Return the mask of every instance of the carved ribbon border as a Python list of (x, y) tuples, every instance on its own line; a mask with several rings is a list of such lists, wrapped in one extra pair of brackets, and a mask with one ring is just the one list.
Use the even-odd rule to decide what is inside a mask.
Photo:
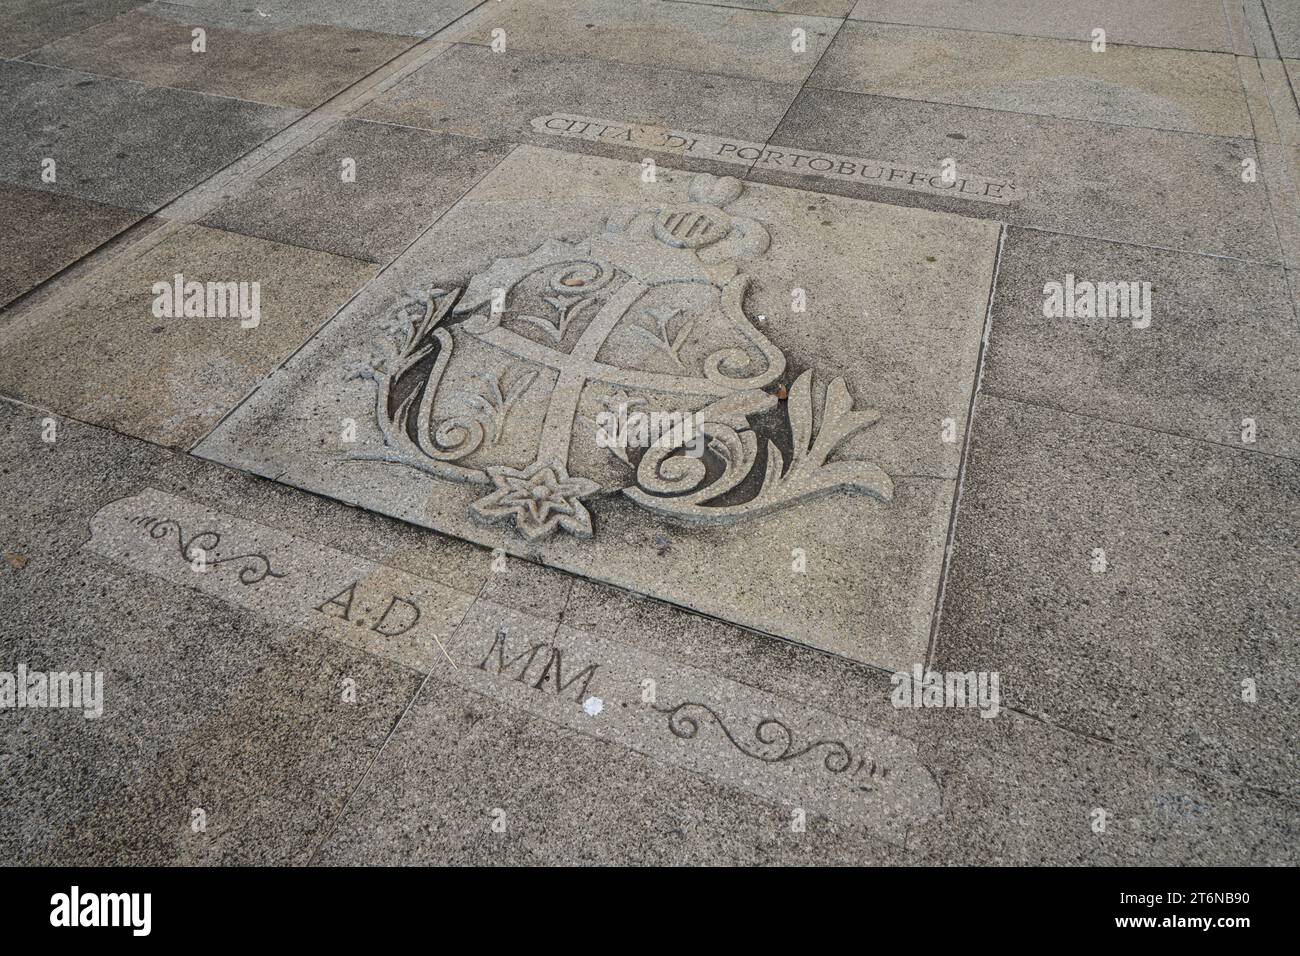
[[(194, 562), (193, 548), (197, 547), (205, 553), (204, 563), (210, 567), (241, 561), (245, 562), (238, 575), (239, 581), (246, 586), (257, 584), (269, 577), (274, 579), (283, 578), (288, 574), (273, 570), (269, 558), (262, 553), (252, 552), (219, 559), (208, 559), (207, 554), (218, 548), (222, 537), (221, 533), (209, 530), (195, 533), (186, 541), (184, 529), (176, 519), (146, 515), (130, 518), (128, 524), (141, 526), (147, 530), (151, 539), (163, 540), (173, 528), (176, 532), (179, 554), (188, 565)], [(195, 544), (209, 538), (210, 544)]]
[(751, 749), (737, 740), (724, 720), (713, 708), (701, 702), (687, 701), (672, 707), (651, 706), (658, 712), (667, 715), (669, 731), (681, 739), (693, 739), (699, 734), (700, 720), (690, 716), (683, 716), (681, 712), (691, 707), (701, 709), (716, 723), (732, 746), (742, 754), (765, 763), (780, 763), (796, 759), (822, 747), (828, 748), (822, 763), (827, 771), (836, 775), (845, 771), (853, 764), (853, 754), (847, 745), (840, 740), (818, 739), (796, 751), (793, 731), (777, 718), (765, 718), (754, 727), (753, 734), (759, 745), (770, 747), (784, 742), (784, 749), (778, 754), (764, 753)]

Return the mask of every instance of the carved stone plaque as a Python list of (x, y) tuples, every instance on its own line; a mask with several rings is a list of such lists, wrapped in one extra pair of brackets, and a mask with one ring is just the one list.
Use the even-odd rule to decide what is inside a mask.
[(996, 226), (963, 218), (521, 146), (230, 416), (197, 450), (206, 457), (771, 633), (891, 668), (923, 661), (942, 562), (996, 246)]

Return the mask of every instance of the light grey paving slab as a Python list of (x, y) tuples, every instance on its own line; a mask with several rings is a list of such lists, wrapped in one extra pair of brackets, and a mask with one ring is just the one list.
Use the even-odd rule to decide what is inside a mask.
[(1300, 112), (1293, 92), (1294, 81), (1287, 73), (1287, 61), (1266, 58), (1236, 57), (1253, 123), (1255, 139), (1262, 145), (1271, 144), (1300, 145)]
[(849, 21), (840, 30), (809, 81), (814, 86), (909, 99), (972, 106), (1099, 122), (1250, 138), (1252, 127), (1234, 57), (1227, 54), (1113, 45), (1100, 54), (1087, 42)]
[[(1300, 337), (1283, 268), (1061, 236), (1012, 227), (1003, 246), (982, 378), (982, 393), (1007, 397), (1230, 446), (1300, 459)], [(1084, 317), (1097, 287), (1108, 282), (1132, 294), (1128, 318), (1121, 300), (1110, 308), (1104, 300), (1095, 318)], [(1078, 303), (1077, 315), (1045, 316), (1056, 292)], [(1245, 418), (1257, 425), (1250, 444), (1241, 441)]]
[(671, 2), (696, 3), (714, 6), (728, 7), (782, 14), (792, 14), (836, 18), (844, 18), (854, 5), (855, 0), (671, 0)]
[[(301, 116), (300, 112), (178, 90), (152, 88), (140, 84), (16, 61), (0, 61), (0, 124), (8, 134), (0, 155), (0, 179), (9, 184), (59, 193), (84, 200), (149, 212), (224, 167)], [(43, 159), (54, 159), (56, 182), (42, 181)]]
[(142, 0), (6, 0), (0, 8), (0, 56), (16, 57), (61, 37), (73, 34), (142, 4)]
[(1274, 220), (1284, 254), (1284, 259), (1292, 277), (1293, 289), (1295, 272), (1300, 269), (1300, 147), (1290, 147), (1261, 143), (1259, 147), (1263, 164), (1263, 171), (1272, 204)]
[(1031, 0), (859, 0), (849, 16), (861, 20), (1091, 41), (1093, 29), (1105, 29), (1108, 43), (1127, 43), (1194, 50), (1233, 51), (1220, 0), (1180, 0), (1174, 4), (1163, 0), (1080, 0), (1066, 4), (1044, 3)]
[(367, 122), (344, 122), (266, 173), (250, 187), (200, 221), (206, 225), (375, 262), (389, 262), (506, 154), (507, 147), (477, 140)]
[[(119, 435), (60, 419), (54, 443), (41, 441), (44, 413), (0, 401), (0, 431), (7, 457), (0, 475), (0, 550), (26, 559), (19, 567), (0, 563), (0, 651), (8, 674), (21, 662), (33, 670), (103, 672), (102, 716), (90, 720), (70, 709), (0, 709), (0, 799), (6, 807), (0, 857), (7, 864), (161, 864), (305, 862), (420, 683), (418, 673), (233, 608), (186, 586), (165, 583), (83, 549), (95, 510), (118, 496), (136, 491), (145, 476), (178, 490), (189, 484), (240, 499), (244, 508), (260, 498), (257, 483)], [(340, 689), (345, 678), (357, 682), (357, 704), (344, 703)], [(207, 831), (191, 830), (194, 809), (207, 811)]]
[[(23, 313), (0, 328), (0, 393), (165, 444), (188, 445), (202, 435), (269, 370), (298, 347), (376, 270), (369, 263), (196, 226), (177, 226), (150, 234), (146, 249), (107, 270), (106, 276), (72, 290), (68, 307), (57, 304)], [(257, 282), (258, 325), (246, 327), (241, 316), (156, 314), (158, 282), (174, 288), (177, 274), (186, 282), (246, 283), (249, 304)]]
[[(753, 166), (748, 178), (934, 208), (1075, 234), (1264, 261), (1280, 261), (1277, 235), (1262, 182), (1242, 182), (1243, 160), (1260, 158), (1250, 140), (1132, 128), (805, 88), (768, 145), (783, 152), (778, 162), (766, 154)], [(948, 195), (902, 191), (872, 184), (872, 180), (897, 175), (880, 162), (860, 167), (859, 180), (810, 180), (791, 169), (790, 153), (823, 150), (874, 157), (939, 171), (947, 158), (955, 164)], [(959, 198), (966, 175), (1014, 183), (1017, 201), (999, 205)]]
[(934, 663), (943, 670), (998, 670), (1005, 702), (1066, 728), (1143, 750), (1165, 760), (1296, 799), (1300, 658), (1294, 640), (1300, 606), (1300, 464), (989, 397), (979, 401)]
[[(412, 45), (408, 39), (378, 33), (325, 26), (275, 24), (247, 6), (238, 12), (220, 13), (169, 3), (153, 3), (49, 45), (30, 55), (31, 60), (65, 68), (271, 104), (310, 109), (365, 76)], [(193, 30), (205, 30), (205, 50), (193, 50)]]
[[(715, 75), (699, 76), (678, 70), (627, 64), (575, 55), (571, 49), (557, 55), (509, 48), (502, 54), (480, 45), (462, 44), (455, 46), (358, 112), (360, 118), (420, 127), (448, 133), (558, 148), (554, 135), (534, 129), (534, 121), (556, 114), (577, 114), (603, 118), (611, 124), (645, 124), (689, 130), (698, 135), (714, 135), (766, 142), (797, 95), (797, 85)], [(615, 128), (593, 142), (566, 139), (564, 148), (639, 160), (657, 154), (642, 145), (621, 141)], [(718, 171), (718, 167), (701, 161), (689, 168)]]
[[(997, 235), (990, 224), (660, 169), (655, 183), (642, 182), (640, 165), (519, 147), (201, 444), (201, 455), (526, 557), (875, 663), (911, 661), (924, 652), (984, 317)], [(652, 451), (628, 445), (618, 423), (596, 436), (607, 406), (699, 412), (713, 447), (695, 460), (669, 434)], [(557, 494), (553, 508), (494, 506), (497, 483), (524, 482), (534, 500)], [(345, 454), (321, 439), (341, 415), (356, 418), (357, 446)], [(554, 311), (575, 306), (562, 290), (595, 286), (588, 316)], [(495, 287), (511, 290), (502, 312), (493, 314), (489, 300)], [(734, 404), (725, 428), (708, 424)], [(829, 471), (814, 471), (838, 443)], [(808, 311), (791, 312), (802, 288)], [(889, 263), (867, 274), (862, 262)]]
[[(318, 24), (384, 33), (421, 37), (431, 35), (479, 4), (483, 0), (368, 0), (363, 5), (351, 0), (258, 0), (254, 8), (259, 16), (273, 24)], [(222, 13), (242, 12), (249, 8), (248, 0), (175, 0), (179, 4)]]
[(1300, 58), (1300, 7), (1289, 0), (1264, 0), (1263, 5), (1267, 15), (1266, 21), (1278, 53), (1284, 58)]
[[(784, 16), (747, 10), (682, 3), (628, 3), (621, 0), (550, 0), (543, 4), (520, 0), (485, 4), (450, 28), (441, 38), (490, 46), (495, 37), (505, 48), (571, 55), (578, 53), (588, 58), (785, 83), (801, 83), (806, 79), (842, 21), (814, 16)], [(802, 30), (802, 49), (796, 52), (794, 30)]]
[(0, 223), (0, 308), (141, 219), (141, 213), (44, 192), (0, 185), (0, 206), (4, 211)]

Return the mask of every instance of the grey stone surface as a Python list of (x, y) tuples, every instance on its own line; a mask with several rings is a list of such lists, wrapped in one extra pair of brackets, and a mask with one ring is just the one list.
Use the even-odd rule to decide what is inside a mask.
[[(0, 550), (26, 559), (21, 567), (0, 563), (0, 654), (9, 673), (21, 661), (33, 669), (104, 671), (104, 714), (96, 720), (68, 710), (0, 710), (0, 799), (7, 810), (0, 838), (0, 859), (6, 863), (304, 863), (419, 684), (419, 674), (244, 612), (182, 586), (165, 584), (82, 550), (95, 508), (138, 489), (145, 476), (180, 493), (229, 495), (250, 508), (267, 486), (129, 439), (60, 418), (54, 443), (41, 441), (42, 413), (0, 400), (0, 429), (6, 454), (0, 473)], [(352, 677), (360, 689), (357, 705), (343, 703), (339, 682)], [(189, 828), (195, 807), (208, 811), (208, 831), (197, 835)]]
[[(532, 120), (556, 113), (576, 114), (766, 142), (793, 101), (799, 88), (791, 84), (713, 75), (694, 75), (680, 70), (628, 64), (574, 56), (572, 49), (559, 51), (560, 55), (509, 48), (501, 54), (481, 45), (458, 44), (358, 112), (359, 117), (468, 136), (556, 148), (555, 137), (533, 131)], [(639, 161), (649, 153), (643, 147), (630, 148), (609, 137), (598, 144), (567, 139), (565, 148)], [(719, 171), (717, 166), (699, 162), (690, 168)]]
[[(311, 109), (411, 46), (409, 39), (371, 32), (309, 25), (287, 25), (270, 21), (246, 6), (237, 12), (219, 13), (171, 3), (153, 3), (51, 44), (28, 57), (37, 62), (147, 83), (239, 98), (262, 103)], [(206, 34), (206, 51), (192, 50), (192, 30), (202, 28)]]
[[(0, 863), (553, 863), (1298, 865), (1299, 419), (1300, 124), (1292, 4), (1266, 0), (1081, 0), (1073, 4), (920, 0), (852, 0), (374, 0), (192, 0), (150, 3), (0, 0), (0, 59), (0, 75), (0, 292), (20, 296), (0, 313), (0, 666), (105, 671), (105, 716), (0, 708)], [(260, 282), (262, 322), (153, 316), (153, 286), (178, 272), (191, 280)], [(709, 409), (702, 465), (672, 444), (598, 443), (597, 413), (621, 402), (657, 411)], [(1045, 282), (1150, 282), (1152, 321), (1044, 317)], [(895, 667), (997, 674), (996, 706), (903, 706)], [(209, 28), (209, 53), (188, 54), (190, 24)], [(343, 155), (359, 160), (356, 184), (338, 178)], [(1104, 55), (1087, 49), (1095, 26), (1108, 32)], [(58, 160), (57, 182), (40, 182), (43, 158)]]
[[(505, 155), (507, 148), (470, 139), (369, 122), (344, 122), (260, 177), (249, 190), (236, 196), (201, 221), (206, 225), (374, 262), (389, 262)], [(351, 159), (354, 181), (343, 180), (342, 163)]]
[(1090, 41), (1093, 29), (1104, 28), (1109, 43), (1124, 43), (1195, 50), (1233, 50), (1220, 0), (1182, 0), (1173, 4), (1160, 0), (1077, 0), (1068, 4), (1044, 3), (1033, 0), (982, 0), (859, 0), (849, 16), (861, 20)]
[[(10, 184), (59, 193), (80, 199), (149, 212), (222, 168), (299, 117), (299, 112), (184, 91), (158, 88), (17, 61), (0, 61), (0, 125), (9, 135), (0, 153), (0, 180)], [(41, 161), (48, 156), (56, 161), (57, 182), (41, 182)]]
[[(439, 38), (485, 45), (492, 43), (494, 29), (504, 31), (505, 48), (562, 54), (580, 53), (587, 58), (784, 83), (800, 83), (806, 79), (842, 21), (812, 16), (784, 16), (747, 10), (682, 3), (627, 3), (622, 0), (549, 0), (544, 5), (523, 0), (504, 0), (482, 5)], [(805, 30), (807, 48), (798, 53), (792, 49), (793, 29)]]
[(481, 599), (503, 607), (526, 608), (531, 616), (546, 620), (559, 620), (563, 618), (571, 592), (577, 580), (572, 575), (542, 565), (511, 557), (503, 551), (493, 553), (492, 571), (487, 575), (479, 592)]
[(672, 0), (672, 2), (697, 3), (714, 6), (730, 7), (775, 13), (837, 18), (844, 18), (854, 6), (855, 0)]
[(0, 8), (0, 56), (15, 57), (26, 53), (54, 40), (80, 31), (142, 4), (142, 0), (6, 0)]
[(142, 571), (165, 581), (183, 584), (292, 627), (321, 633), (343, 643), (422, 672), (441, 668), (450, 658), (446, 644), (474, 600), (474, 595), (294, 535), (208, 507), (192, 499), (149, 487), (104, 505), (90, 521), (91, 538), (85, 547), (110, 561)]
[[(1156, 758), (1296, 799), (1300, 658), (1294, 640), (1300, 606), (1300, 465), (1289, 460), (1216, 446), (993, 398), (980, 398), (935, 658), (937, 668), (1001, 671), (1005, 703), (1077, 732), (1145, 750)], [(1258, 702), (1243, 701), (1245, 679), (1256, 682)], [(1106, 571), (1093, 571), (1097, 548), (1105, 550)]]
[[(809, 693), (815, 705), (913, 741), (942, 789), (942, 812), (909, 828), (906, 848), (898, 848), (860, 826), (809, 812), (806, 833), (791, 832), (793, 804), (761, 799), (732, 786), (513, 711), (435, 677), (427, 684), (317, 858), (322, 864), (517, 863), (771, 864), (902, 863), (994, 864), (1284, 863), (1294, 859), (1295, 805), (1241, 786), (1157, 764), (1127, 750), (1070, 733), (1010, 712), (988, 721), (969, 713), (893, 708), (887, 676), (592, 585), (580, 583), (589, 608), (644, 606), (634, 625), (609, 616), (600, 625), (601, 635), (659, 649), (770, 694)], [(1107, 835), (1093, 833), (1090, 814), (1100, 805), (1110, 816)], [(519, 628), (517, 619), (500, 612), (489, 619)]]
[(0, 274), (0, 308), (141, 219), (141, 213), (34, 190), (0, 185), (0, 206), (4, 211), (0, 224), (0, 259), (4, 264)]
[[(187, 446), (199, 438), (264, 375), (322, 324), (375, 270), (367, 263), (197, 226), (176, 226), (151, 234), (148, 251), (110, 268), (96, 283), (79, 291), (66, 308), (55, 305), (16, 317), (0, 328), (0, 393), (161, 443)], [(260, 282), (260, 326), (244, 329), (240, 317), (154, 317), (152, 285), (172, 281), (179, 272), (189, 281)]]
[(1262, 161), (1262, 170), (1272, 206), (1273, 216), (1285, 262), (1292, 280), (1292, 292), (1296, 291), (1294, 276), (1300, 268), (1300, 146), (1290, 147), (1260, 143), (1259, 148)]
[(809, 85), (898, 98), (1005, 110), (1073, 119), (1237, 137), (1253, 135), (1235, 59), (1227, 54), (1112, 45), (1103, 53), (1094, 52), (1089, 42), (849, 21), (841, 28), (810, 80)]
[[(423, 37), (430, 35), (479, 4), (483, 0), (368, 0), (363, 4), (350, 0), (258, 0), (255, 9), (272, 24), (319, 24), (392, 34)], [(176, 3), (217, 12), (231, 12), (248, 8), (247, 0), (175, 0)]]
[[(1113, 126), (816, 89), (804, 89), (770, 142), (773, 148), (820, 149), (905, 162), (938, 170), (946, 157), (954, 160), (959, 178), (963, 171), (986, 178), (1011, 180), (1025, 196), (1006, 206), (838, 181), (824, 181), (815, 188), (877, 200), (918, 205), (1063, 232), (1268, 262), (1280, 260), (1277, 235), (1262, 182), (1242, 182), (1242, 160), (1259, 158), (1254, 144), (1247, 140)], [(805, 178), (760, 159), (749, 178), (799, 187)]]
[[(638, 165), (519, 147), (201, 445), (199, 454), (540, 561), (865, 660), (902, 667), (924, 655), (984, 315), (996, 234), (988, 224), (790, 191), (660, 170), (656, 183), (642, 183)], [(811, 473), (830, 438), (809, 455), (760, 442), (744, 414), (733, 421), (746, 435), (706, 424), (720, 442), (698, 474), (665, 444), (666, 465), (601, 446), (596, 431), (603, 402), (718, 415), (723, 396), (769, 418), (760, 433), (784, 444), (783, 427), (803, 446), (810, 432), (843, 437), (829, 471)], [(404, 289), (452, 289), (474, 273), (461, 315), (482, 311), (477, 298), (499, 285), (513, 290), (502, 317), (469, 318), (429, 339), (443, 343), (418, 405), (376, 402), (376, 389), (410, 396), (405, 357), (380, 358), (389, 328), (409, 357), (428, 347), (400, 331), (413, 313)], [(549, 314), (527, 276), (546, 276), (569, 260), (593, 262), (600, 320), (548, 334), (537, 317)], [(652, 221), (638, 210), (676, 207), (692, 189), (721, 241), (706, 257), (642, 236)], [(514, 511), (492, 504), (493, 485), (535, 464), (555, 462), (573, 478), (555, 485), (561, 511)], [(673, 325), (659, 347), (642, 343), (659, 333), (632, 330), (644, 310), (686, 308), (701, 315), (698, 328)], [(344, 414), (357, 417), (357, 446), (346, 454), (322, 441), (322, 423)], [(707, 504), (753, 471), (751, 487), (738, 487), (732, 512)], [(806, 283), (807, 312), (792, 313), (791, 275)], [(761, 443), (772, 475), (759, 489), (756, 452)], [(591, 247), (559, 244), (557, 236), (599, 238)], [(570, 351), (592, 356), (597, 366), (571, 366)], [(716, 303), (724, 282), (739, 311)], [(778, 382), (789, 383), (786, 407), (772, 393)], [(853, 419), (847, 403), (878, 414)], [(864, 276), (859, 262), (889, 263)], [(671, 500), (659, 496), (674, 488), (692, 495)], [(702, 188), (728, 207), (706, 205)], [(674, 366), (668, 339), (680, 345)]]
[[(1003, 246), (982, 381), (982, 393), (1051, 406), (1117, 422), (1300, 460), (1300, 336), (1282, 268), (1062, 236), (1012, 227)], [(1076, 281), (1149, 283), (1150, 327), (1143, 318), (1045, 318), (1045, 284), (1065, 284), (1070, 274)], [(1242, 444), (1242, 419), (1254, 418), (1259, 432), (1251, 445)]]
[(1287, 58), (1300, 58), (1300, 7), (1287, 0), (1264, 0), (1263, 4), (1267, 15), (1266, 21), (1279, 54)]
[(1300, 111), (1293, 90), (1295, 83), (1294, 76), (1288, 76), (1288, 64), (1296, 62), (1266, 58), (1236, 57), (1254, 129), (1254, 137), (1262, 148), (1269, 144), (1300, 145)]
[[(0, 624), (6, 657), (58, 663), (111, 661), (105, 719), (55, 725), (69, 714), (27, 712), (25, 723), (5, 736), (6, 785), (22, 796), (21, 812), (5, 830), (0, 859), (30, 862), (162, 862), (479, 863), (1122, 863), (1295, 864), (1296, 804), (1207, 774), (1190, 772), (1007, 711), (988, 721), (969, 711), (895, 709), (886, 675), (601, 586), (577, 581), (565, 614), (573, 626), (644, 652), (912, 740), (943, 789), (942, 812), (910, 832), (906, 850), (832, 816), (811, 813), (804, 833), (792, 833), (790, 805), (646, 756), (433, 676), (362, 782), (361, 773), (420, 677), (199, 594), (134, 572), (83, 550), (97, 508), (149, 485), (312, 536), (342, 536), (352, 548), (378, 557), (399, 524), (94, 428), (64, 421), (54, 446), (39, 441), (41, 413), (0, 402), (9, 454), (0, 479), (24, 490), (0, 516), (0, 540), (30, 559), (20, 571), (0, 564), (0, 586), (21, 611)], [(363, 696), (343, 711), (335, 693), (344, 675), (357, 679)], [(207, 835), (187, 831), (191, 809), (209, 809)], [(1093, 834), (1090, 813), (1099, 805), (1111, 814), (1108, 834)], [(348, 789), (360, 782), (331, 838), (321, 845)], [(490, 829), (496, 807), (506, 811), (504, 834)], [(59, 479), (30, 484), (33, 473)]]

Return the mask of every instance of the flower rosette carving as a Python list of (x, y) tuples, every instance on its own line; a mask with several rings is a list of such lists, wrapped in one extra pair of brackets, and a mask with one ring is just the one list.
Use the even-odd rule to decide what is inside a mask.
[(474, 515), (485, 522), (511, 521), (520, 533), (531, 542), (548, 537), (558, 529), (562, 529), (577, 537), (586, 538), (592, 535), (591, 516), (580, 500), (600, 489), (598, 484), (585, 478), (571, 477), (559, 462), (539, 462), (524, 470), (501, 467), (488, 468), (488, 473), (495, 486), (495, 491), (471, 504)]

